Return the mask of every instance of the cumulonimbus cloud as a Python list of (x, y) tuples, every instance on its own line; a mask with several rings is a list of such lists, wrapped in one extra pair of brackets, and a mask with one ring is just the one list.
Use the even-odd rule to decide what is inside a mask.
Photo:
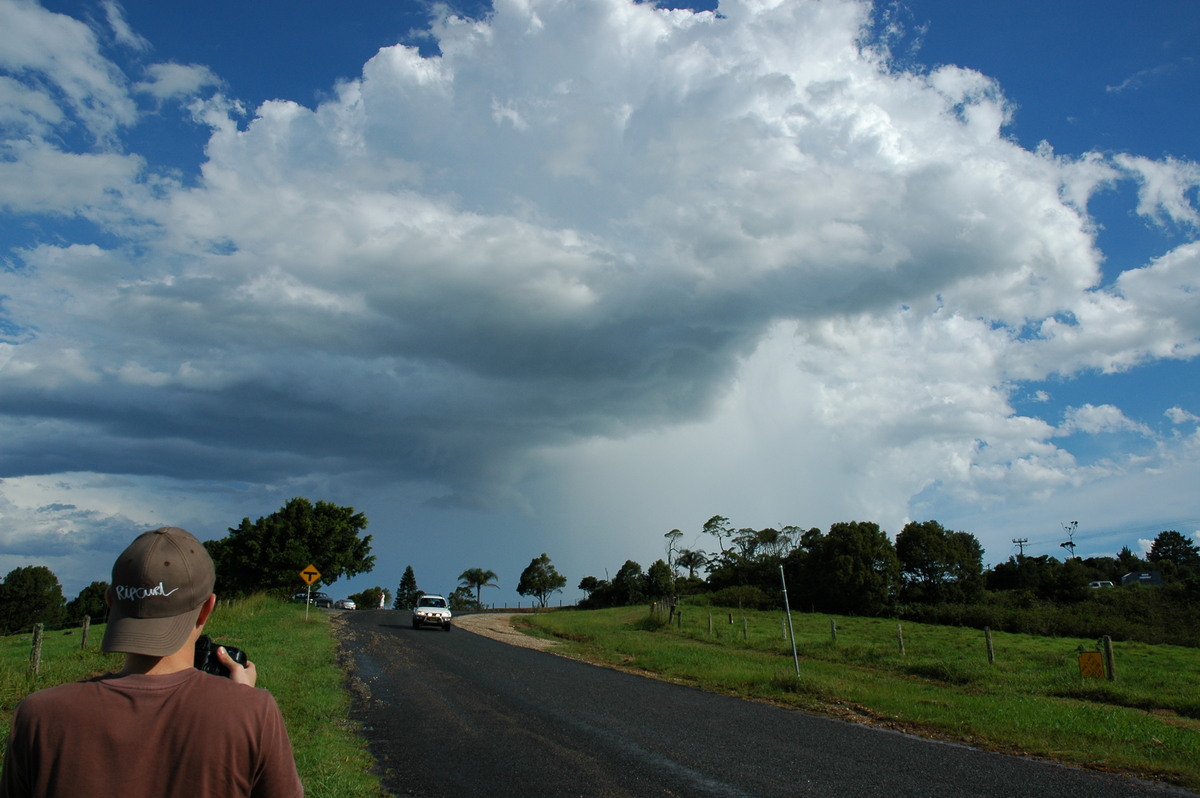
[[(314, 109), (284, 100), (265, 103), (247, 120), (204, 68), (151, 65), (141, 76), (124, 75), (84, 26), (27, 2), (6, 1), (2, 16), (53, 54), (0, 46), (9, 83), (5, 153), (0, 201), (12, 218), (84, 219), (105, 232), (78, 240), (35, 236), (9, 252), (11, 267), (0, 274), (5, 341), (0, 347), (4, 474), (88, 470), (266, 481), (307, 469), (382, 473), (482, 495), (513, 475), (507, 464), (538, 448), (653, 429), (709, 415), (749, 360), (772, 351), (820, 401), (803, 403), (809, 425), (873, 431), (859, 439), (868, 449), (885, 441), (937, 470), (914, 481), (900, 458), (879, 460), (876, 472), (916, 492), (933, 480), (995, 486), (1022, 473), (1052, 486), (1076, 465), (1051, 443), (1052, 426), (1015, 414), (1008, 402), (1012, 382), (1195, 355), (1200, 326), (1191, 295), (1198, 271), (1193, 243), (1127, 268), (1114, 284), (1104, 286), (1088, 199), (1117, 181), (1135, 177), (1143, 188), (1138, 213), (1194, 229), (1194, 163), (1097, 154), (1068, 158), (1023, 149), (1003, 134), (1012, 110), (996, 82), (967, 68), (902, 71), (866, 39), (872, 7), (855, 0), (721, 3), (721, 14), (660, 10), (628, 0), (498, 0), (486, 20), (463, 19), (443, 10), (430, 29), (441, 52), (429, 57), (401, 43), (382, 50)], [(117, 146), (69, 148), (53, 132), (80, 123), (105, 142), (133, 123), (134, 95), (152, 86), (167, 100), (186, 88), (198, 92), (186, 111), (211, 129), (197, 180), (188, 182)], [(38, 176), (72, 172), (60, 193), (39, 187)], [(794, 348), (763, 345), (781, 333), (794, 338)]]

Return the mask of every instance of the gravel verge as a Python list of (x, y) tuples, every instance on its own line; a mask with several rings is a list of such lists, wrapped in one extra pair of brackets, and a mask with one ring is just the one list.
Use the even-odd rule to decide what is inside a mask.
[(474, 613), (476, 614), (461, 615), (454, 617), (454, 625), (460, 629), (486, 637), (520, 647), (542, 650), (552, 649), (560, 645), (558, 642), (528, 635), (516, 630), (512, 625), (512, 618), (517, 613)]

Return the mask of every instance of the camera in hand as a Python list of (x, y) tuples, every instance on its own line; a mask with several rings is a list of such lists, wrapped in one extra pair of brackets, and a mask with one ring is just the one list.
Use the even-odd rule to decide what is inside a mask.
[[(206, 635), (202, 635), (197, 639), (194, 658), (194, 667), (205, 672), (216, 675), (228, 677), (230, 674), (229, 669), (224, 666), (219, 659), (217, 653), (219, 646)], [(247, 662), (247, 655), (238, 648), (230, 646), (223, 646), (230, 657), (240, 665), (245, 666)]]

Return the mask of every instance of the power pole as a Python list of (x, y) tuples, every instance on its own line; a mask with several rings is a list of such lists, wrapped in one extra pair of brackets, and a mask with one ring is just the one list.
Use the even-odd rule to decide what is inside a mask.
[(1029, 542), (1028, 538), (1017, 538), (1012, 540), (1012, 544), (1018, 545), (1019, 549), (1018, 557), (1023, 557), (1023, 546)]

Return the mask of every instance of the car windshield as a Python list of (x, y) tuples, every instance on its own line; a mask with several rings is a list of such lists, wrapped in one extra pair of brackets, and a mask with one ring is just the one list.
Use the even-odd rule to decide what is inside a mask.
[(444, 608), (445, 606), (445, 600), (440, 598), (428, 598), (424, 597), (419, 600), (418, 606)]

